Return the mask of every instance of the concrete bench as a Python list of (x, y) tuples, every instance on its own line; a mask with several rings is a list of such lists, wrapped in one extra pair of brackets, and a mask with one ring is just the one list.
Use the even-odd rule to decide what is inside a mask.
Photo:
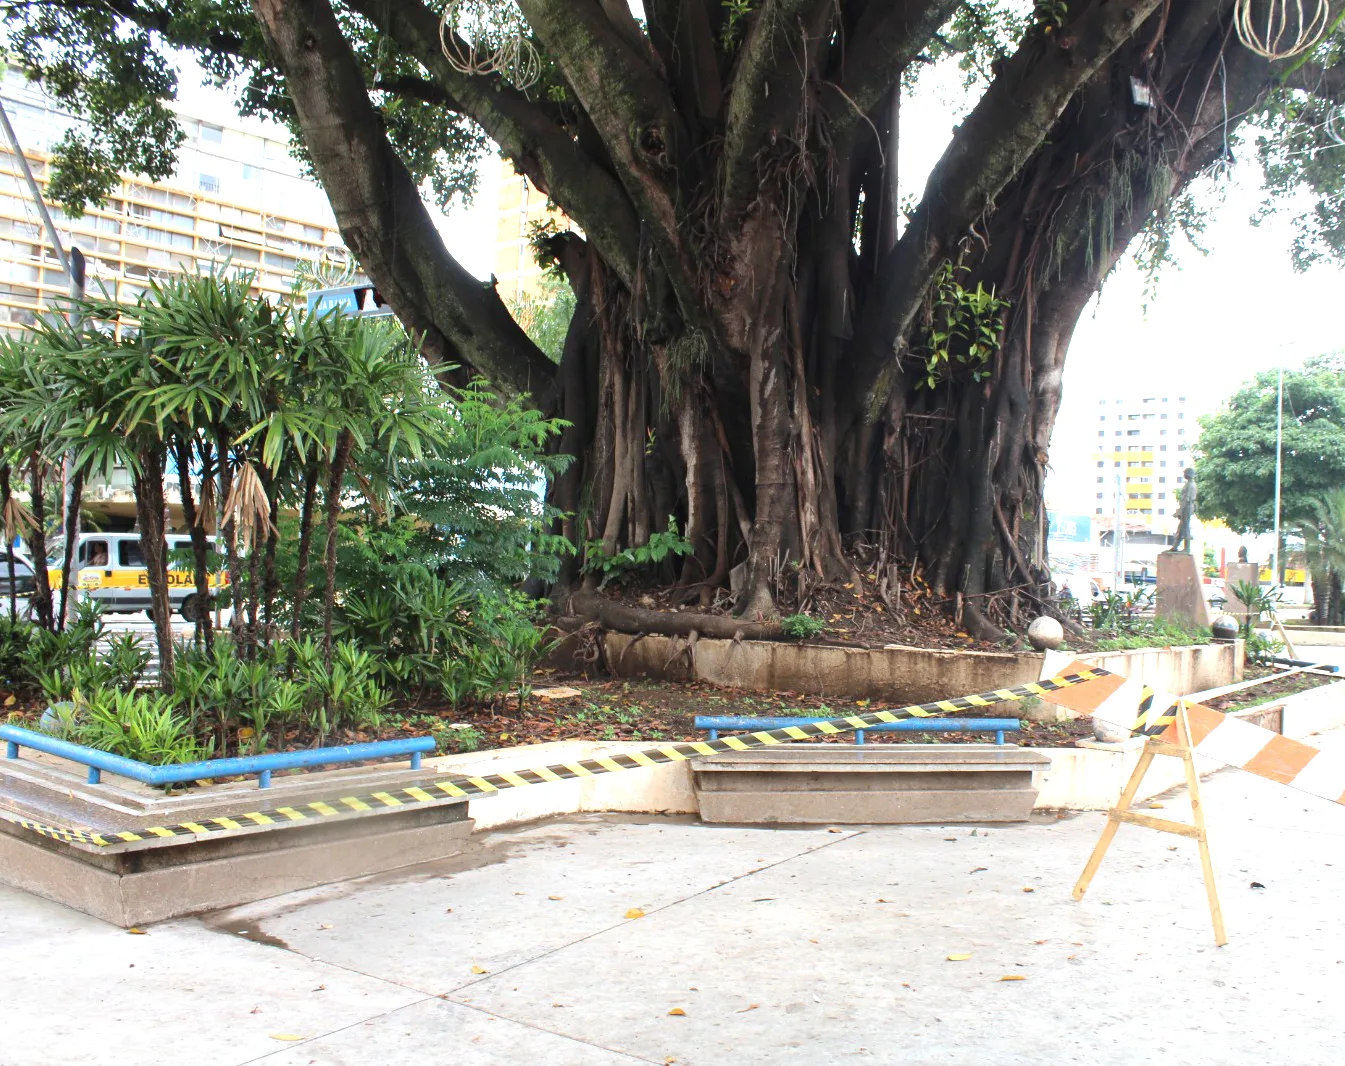
[[(865, 732), (995, 732), (997, 745), (1004, 744), (1004, 733), (1021, 730), (1021, 721), (1016, 718), (953, 719), (949, 718), (915, 718), (854, 730), (855, 744), (865, 744)], [(741, 731), (772, 730), (832, 720), (826, 717), (781, 716), (775, 717), (727, 716), (696, 716), (694, 722), (695, 729), (708, 731), (710, 740), (717, 740), (720, 730)]]
[(815, 745), (806, 743), (694, 758), (691, 763), (701, 819), (713, 823), (780, 824), (861, 824), (1005, 822), (1027, 821), (1037, 794), (1032, 774), (1050, 768), (1050, 759), (1029, 749), (995, 745)]

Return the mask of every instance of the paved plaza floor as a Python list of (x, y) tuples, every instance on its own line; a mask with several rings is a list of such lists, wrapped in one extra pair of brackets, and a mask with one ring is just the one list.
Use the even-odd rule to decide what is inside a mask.
[[(720, 828), (674, 819), (585, 816), (494, 834), (459, 859), (128, 932), (23, 893), (0, 888), (0, 1062), (5, 1066), (65, 1066), (77, 1063), (189, 1066), (391, 1066), (467, 1062), (475, 1066), (566, 1066), (887, 1063), (963, 1066), (1099, 1064), (1338, 1066), (1345, 1041), (1345, 810), (1237, 772), (1208, 778), (1206, 798), (1231, 943), (1214, 948), (1193, 842), (1125, 826), (1085, 902), (1072, 903), (1069, 891), (1102, 825), (1103, 815), (1085, 814), (1009, 827)], [(1164, 815), (1188, 815), (1174, 796)]]

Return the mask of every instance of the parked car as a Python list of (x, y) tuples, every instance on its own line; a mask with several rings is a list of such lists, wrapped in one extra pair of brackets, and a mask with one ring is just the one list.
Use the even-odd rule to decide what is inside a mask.
[[(8, 602), (11, 594), (25, 601), (35, 590), (35, 574), (31, 561), (20, 549), (0, 550), (0, 597), (3, 601), (0, 605), (0, 609), (8, 610)], [(10, 582), (10, 560), (12, 556), (13, 562), (14, 577), (12, 590)]]

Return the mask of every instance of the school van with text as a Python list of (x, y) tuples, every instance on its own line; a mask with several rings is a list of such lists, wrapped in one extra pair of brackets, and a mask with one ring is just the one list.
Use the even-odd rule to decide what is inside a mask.
[[(78, 595), (101, 603), (105, 611), (113, 613), (148, 611), (151, 606), (149, 583), (139, 534), (89, 532), (80, 535), (72, 565)], [(169, 556), (168, 586), (171, 609), (189, 621), (197, 621), (201, 611), (213, 608), (213, 602), (203, 604), (196, 590), (193, 568), (181, 562), (183, 553), (191, 550), (190, 536), (183, 534), (169, 534), (166, 539)], [(48, 573), (52, 590), (60, 590), (64, 549), (64, 538), (58, 538), (49, 546)], [(208, 580), (212, 598), (227, 584), (227, 574), (210, 573)], [(222, 551), (222, 546), (217, 542), (211, 545), (216, 554)]]

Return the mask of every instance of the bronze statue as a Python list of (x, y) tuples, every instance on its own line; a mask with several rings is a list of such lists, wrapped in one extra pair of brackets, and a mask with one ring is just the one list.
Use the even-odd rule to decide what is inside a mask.
[(1248, 562), (1247, 549), (1245, 546), (1240, 546), (1238, 550), (1238, 562), (1244, 564)]
[(1186, 482), (1182, 489), (1179, 507), (1177, 514), (1178, 527), (1170, 551), (1190, 554), (1191, 548), (1191, 522), (1195, 513), (1197, 497), (1196, 475), (1193, 468), (1187, 467), (1184, 472)]

